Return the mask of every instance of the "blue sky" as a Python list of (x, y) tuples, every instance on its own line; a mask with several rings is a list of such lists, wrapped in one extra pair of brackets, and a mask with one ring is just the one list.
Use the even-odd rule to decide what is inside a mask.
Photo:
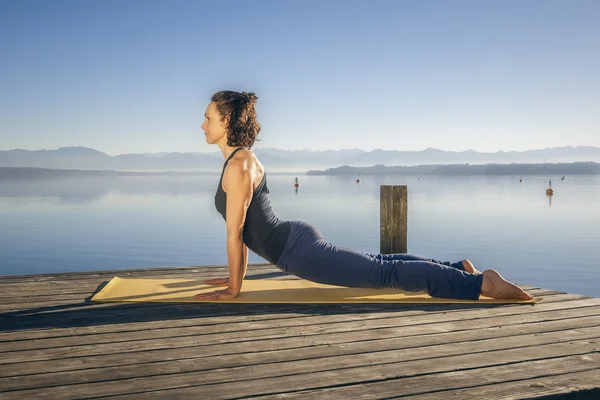
[(569, 145), (600, 145), (600, 1), (507, 0), (499, 1), (336, 1), (332, 0), (272, 1), (116, 1), (0, 0), (0, 149), (53, 149), (65, 146), (87, 146), (112, 154), (175, 151), (217, 151), (206, 144), (200, 127), (207, 102), (214, 91), (225, 89), (255, 91), (260, 98), (257, 107), (262, 128), (256, 147), (323, 150), (344, 148), (418, 150), (433, 147), (448, 150), (521, 150)]

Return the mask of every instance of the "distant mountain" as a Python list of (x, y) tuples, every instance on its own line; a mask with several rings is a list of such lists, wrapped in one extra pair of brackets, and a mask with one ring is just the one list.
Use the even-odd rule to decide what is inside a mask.
[(97, 170), (88, 170), (78, 169), (74, 170), (60, 169), (55, 169), (28, 167), (4, 167), (0, 166), (0, 179), (38, 178), (69, 177), (108, 177), (131, 176), (193, 176), (215, 174), (218, 172), (182, 171), (155, 172), (145, 171), (139, 171), (135, 172), (129, 171)]
[(209, 171), (217, 169), (222, 163), (222, 156), (218, 154), (166, 153), (160, 155), (126, 154), (111, 156), (97, 150), (83, 147), (67, 147), (54, 150), (38, 150), (34, 151), (18, 150), (0, 151), (0, 166), (9, 167), (30, 167), (75, 170), (73, 169), (96, 170), (147, 171), (166, 171), (170, 170), (185, 171)]
[[(400, 166), (466, 164), (553, 163), (586, 162), (600, 162), (600, 148), (588, 146), (568, 146), (517, 152), (519, 151), (484, 153), (471, 150), (459, 152), (447, 151), (431, 148), (420, 151), (377, 150), (367, 151), (358, 149), (317, 151), (303, 150), (285, 150), (270, 148), (257, 148), (253, 149), (264, 165), (272, 171), (287, 172), (299, 172), (311, 170), (333, 168), (341, 166), (366, 167), (377, 165)], [(110, 156), (94, 149), (82, 147), (65, 147), (54, 150), (10, 150), (0, 151), (0, 167), (29, 167), (59, 169), (109, 170), (120, 171), (220, 171), (224, 161), (220, 152), (206, 153), (182, 153), (178, 152), (170, 153), (125, 154), (114, 156)]]
[(467, 176), (484, 175), (556, 175), (560, 176), (573, 175), (596, 175), (600, 174), (600, 164), (593, 162), (575, 162), (571, 163), (540, 163), (534, 164), (530, 163), (490, 164), (480, 164), (476, 165), (466, 164), (434, 165), (404, 166), (386, 166), (380, 165), (368, 167), (355, 167), (345, 166), (327, 169), (322, 171), (316, 170), (307, 171), (307, 175), (350, 175), (354, 176), (358, 174), (369, 175), (459, 175)]

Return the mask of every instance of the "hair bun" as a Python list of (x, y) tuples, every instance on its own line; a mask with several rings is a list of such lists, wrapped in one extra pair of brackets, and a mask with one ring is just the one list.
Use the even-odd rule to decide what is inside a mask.
[(254, 92), (249, 92), (242, 91), (241, 94), (244, 99), (249, 102), (254, 103), (256, 102), (258, 98)]

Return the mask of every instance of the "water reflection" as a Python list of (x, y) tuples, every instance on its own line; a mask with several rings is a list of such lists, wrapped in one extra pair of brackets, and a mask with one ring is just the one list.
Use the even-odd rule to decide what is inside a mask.
[[(408, 185), (410, 200), (417, 199), (421, 202), (436, 204), (445, 208), (449, 207), (455, 202), (471, 201), (488, 209), (499, 203), (512, 203), (516, 202), (531, 203), (541, 194), (543, 182), (549, 183), (546, 177), (528, 177), (526, 183), (520, 182), (517, 177), (492, 176), (462, 177), (450, 177), (430, 176), (424, 181), (415, 176), (403, 176), (363, 175), (359, 184), (353, 176), (303, 176), (301, 184), (298, 177), (282, 175), (268, 175), (268, 183), (272, 200), (285, 199), (291, 188), (295, 198), (299, 197), (306, 200), (317, 198), (340, 199), (361, 199), (365, 201), (379, 201), (380, 185)], [(106, 177), (5, 180), (0, 183), (0, 198), (29, 199), (54, 198), (65, 204), (80, 204), (98, 202), (111, 194), (117, 196), (165, 196), (174, 197), (199, 196), (203, 197), (215, 191), (219, 178), (217, 174), (204, 176)], [(577, 176), (568, 181), (561, 180), (560, 197), (572, 204), (576, 202), (600, 201), (600, 194), (598, 190), (599, 178), (595, 176)], [(552, 196), (548, 196), (548, 204), (552, 206)], [(585, 193), (580, 197), (579, 192)]]
[(65, 204), (78, 204), (93, 203), (104, 198), (111, 193), (117, 193), (127, 195), (164, 195), (175, 196), (190, 195), (206, 193), (212, 184), (216, 189), (218, 177), (209, 176), (197, 177), (164, 177), (91, 177), (85, 178), (75, 177), (42, 179), (2, 180), (0, 187), (0, 197), (25, 199), (30, 198), (54, 198)]

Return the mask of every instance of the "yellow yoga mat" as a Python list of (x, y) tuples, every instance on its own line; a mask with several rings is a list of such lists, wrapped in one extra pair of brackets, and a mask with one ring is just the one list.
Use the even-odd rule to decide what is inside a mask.
[(93, 297), (91, 301), (120, 302), (191, 302), (252, 303), (256, 304), (265, 303), (279, 304), (288, 303), (320, 304), (357, 303), (452, 303), (461, 304), (465, 303), (478, 304), (511, 304), (515, 303), (530, 304), (542, 299), (536, 298), (529, 300), (500, 300), (483, 297), (476, 301), (439, 298), (433, 298), (422, 292), (408, 292), (392, 289), (379, 290), (373, 289), (361, 289), (319, 284), (304, 280), (259, 279), (255, 280), (248, 279), (243, 282), (242, 290), (237, 298), (230, 300), (198, 300), (192, 297), (196, 294), (208, 292), (224, 288), (215, 286), (203, 284), (201, 280), (181, 279), (126, 279), (114, 277), (102, 290)]

